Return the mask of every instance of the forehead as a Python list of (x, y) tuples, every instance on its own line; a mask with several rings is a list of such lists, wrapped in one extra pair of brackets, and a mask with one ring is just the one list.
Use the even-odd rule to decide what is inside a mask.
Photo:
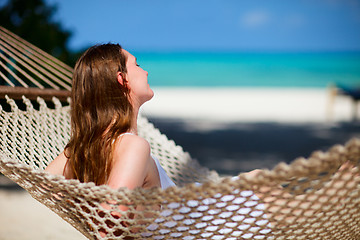
[(135, 61), (136, 58), (130, 53), (126, 50), (124, 49), (122, 49), (123, 54), (126, 56), (127, 60), (127, 62), (130, 62)]

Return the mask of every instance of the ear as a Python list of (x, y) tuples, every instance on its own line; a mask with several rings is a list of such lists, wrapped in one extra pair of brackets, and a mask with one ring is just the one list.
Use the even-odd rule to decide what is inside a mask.
[(117, 72), (117, 80), (121, 85), (125, 85), (123, 84), (127, 81), (123, 78), (123, 74), (121, 72)]

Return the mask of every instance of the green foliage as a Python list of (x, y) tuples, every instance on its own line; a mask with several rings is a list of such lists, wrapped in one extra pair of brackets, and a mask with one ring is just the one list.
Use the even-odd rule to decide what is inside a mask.
[(80, 54), (72, 52), (68, 49), (67, 44), (72, 34), (72, 32), (63, 28), (60, 22), (55, 21), (53, 17), (57, 10), (57, 6), (47, 6), (44, 0), (8, 0), (7, 3), (0, 7), (0, 21), (1, 25), (16, 34), (62, 61), (73, 67), (77, 57)]

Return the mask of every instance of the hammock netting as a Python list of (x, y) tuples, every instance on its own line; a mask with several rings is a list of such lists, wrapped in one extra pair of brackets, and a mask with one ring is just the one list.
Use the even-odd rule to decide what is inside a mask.
[[(105, 186), (96, 186), (92, 183), (83, 183), (47, 173), (43, 170), (64, 148), (69, 139), (70, 129), (69, 106), (62, 105), (70, 93), (72, 69), (35, 46), (0, 26), (0, 77), (6, 86), (0, 86), (0, 98), (6, 95), (7, 103), (3, 110), (0, 104), (0, 172), (24, 188), (34, 198), (45, 205), (69, 223), (89, 239), (227, 239), (360, 239), (360, 139), (353, 139), (343, 146), (334, 146), (326, 152), (315, 152), (307, 159), (299, 158), (289, 165), (280, 162), (273, 170), (262, 170), (254, 178), (244, 174), (234, 177), (220, 177), (217, 173), (202, 166), (180, 147), (170, 140), (143, 117), (138, 118), (138, 133), (150, 143), (152, 151), (177, 186), (163, 190), (159, 188), (129, 190), (124, 188), (115, 190)], [(16, 101), (22, 94), (28, 97), (22, 97), (26, 110)], [(39, 95), (36, 106), (31, 101)], [(57, 98), (53, 97), (51, 102), (47, 101), (56, 94)], [(55, 108), (47, 107), (51, 103)], [(39, 110), (35, 109), (39, 103)]]
[[(272, 170), (261, 170), (257, 175), (252, 177), (242, 174), (236, 177), (221, 177), (215, 172), (203, 167), (179, 146), (170, 140), (143, 117), (139, 117), (139, 135), (149, 141), (152, 151), (177, 186), (164, 190), (157, 188), (146, 190), (139, 188), (134, 190), (122, 189), (115, 190), (105, 186), (96, 186), (92, 183), (83, 183), (47, 173), (43, 170), (63, 149), (69, 139), (70, 127), (69, 106), (63, 106), (58, 99), (53, 98), (55, 109), (47, 107), (44, 99), (38, 98), (40, 106), (39, 110), (35, 109), (29, 99), (22, 98), (27, 107), (25, 111), (19, 109), (14, 100), (7, 97), (7, 102), (11, 107), (11, 112), (0, 110), (1, 139), (0, 152), (0, 171), (27, 191), (37, 200), (45, 205), (90, 239), (228, 239), (360, 239), (360, 139), (353, 139), (343, 146), (337, 145), (325, 152), (314, 152), (308, 159), (298, 158), (290, 164), (280, 163)], [(121, 211), (118, 206), (127, 207), (127, 211)]]

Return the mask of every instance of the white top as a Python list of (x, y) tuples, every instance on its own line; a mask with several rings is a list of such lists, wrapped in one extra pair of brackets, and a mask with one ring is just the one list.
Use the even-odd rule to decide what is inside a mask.
[(165, 171), (160, 164), (158, 160), (155, 156), (151, 155), (152, 159), (155, 161), (159, 175), (161, 184), (161, 188), (164, 189), (169, 188), (167, 187), (175, 186), (175, 184), (168, 176)]
[[(160, 164), (158, 160), (155, 156), (151, 155), (151, 157), (154, 161), (156, 165), (158, 172), (160, 180), (162, 190), (172, 186), (176, 186), (174, 182), (169, 178), (165, 171)], [(128, 132), (127, 132), (120, 135), (118, 136), (120, 137), (124, 135), (135, 135), (135, 134)]]

